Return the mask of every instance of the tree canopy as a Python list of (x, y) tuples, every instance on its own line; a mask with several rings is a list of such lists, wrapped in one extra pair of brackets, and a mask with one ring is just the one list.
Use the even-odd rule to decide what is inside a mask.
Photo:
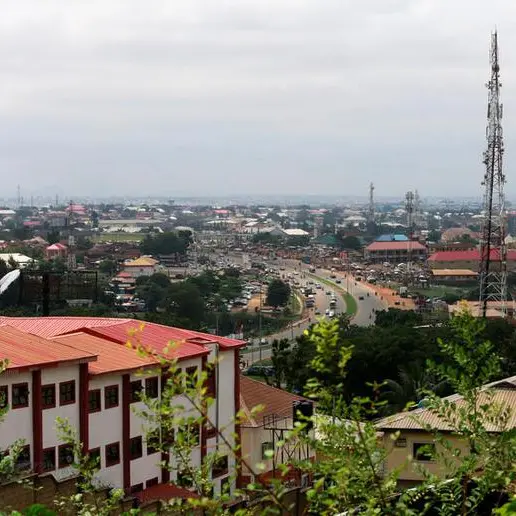
[(267, 305), (275, 307), (284, 306), (288, 303), (290, 296), (291, 290), (289, 285), (283, 281), (279, 279), (273, 279), (268, 285), (266, 301)]
[(148, 234), (140, 244), (140, 249), (143, 254), (154, 255), (169, 255), (173, 254), (184, 255), (186, 252), (191, 242), (191, 234), (188, 232), (174, 233), (176, 232), (166, 232), (153, 235), (154, 234)]

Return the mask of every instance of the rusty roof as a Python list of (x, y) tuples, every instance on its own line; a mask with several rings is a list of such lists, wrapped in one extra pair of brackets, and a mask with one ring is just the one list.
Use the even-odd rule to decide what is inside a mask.
[(97, 358), (94, 352), (84, 350), (80, 350), (62, 343), (27, 333), (9, 326), (0, 326), (0, 359), (9, 359), (8, 370), (22, 369), (38, 367), (46, 367), (68, 362), (76, 362), (95, 361)]
[(97, 375), (117, 372), (137, 370), (159, 364), (158, 360), (151, 357), (145, 357), (141, 356), (134, 350), (101, 337), (82, 332), (79, 332), (55, 337), (55, 341), (59, 342), (78, 350), (87, 351), (97, 355), (97, 361), (90, 363), (88, 367), (90, 375)]
[[(263, 420), (268, 417), (273, 416), (285, 417), (292, 416), (293, 412), (293, 403), (296, 401), (312, 401), (307, 398), (302, 397), (245, 376), (241, 375), (240, 380), (241, 393), (240, 402), (241, 407), (246, 417), (246, 422), (241, 426), (250, 427), (259, 427), (263, 425)], [(259, 405), (263, 405), (264, 409), (253, 417), (251, 413), (252, 409)]]
[[(380, 430), (409, 430), (418, 431), (425, 430), (429, 425), (433, 430), (447, 432), (453, 432), (454, 428), (454, 420), (444, 420), (432, 410), (428, 408), (417, 408), (417, 409), (403, 412), (386, 417), (380, 420), (376, 423), (376, 427)], [(483, 391), (479, 394), (478, 406), (488, 403), (497, 405), (501, 408), (506, 408), (510, 409), (510, 415), (507, 427), (508, 428), (516, 428), (516, 376), (508, 378), (485, 385)], [(443, 399), (445, 399), (455, 404), (459, 407), (464, 406), (465, 402), (462, 396), (456, 394)], [(491, 432), (500, 432), (507, 428), (502, 428), (490, 421), (484, 423), (486, 429)]]

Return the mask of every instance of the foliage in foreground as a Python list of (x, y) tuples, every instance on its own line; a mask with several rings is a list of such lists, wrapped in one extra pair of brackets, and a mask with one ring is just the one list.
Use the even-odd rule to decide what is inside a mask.
[[(382, 446), (373, 421), (385, 402), (377, 395), (380, 385), (371, 385), (373, 396), (348, 400), (345, 385), (348, 363), (353, 355), (353, 344), (340, 338), (338, 321), (322, 321), (306, 335), (316, 351), (310, 365), (317, 374), (308, 382), (307, 391), (317, 402), (318, 414), (315, 418), (316, 431), (309, 432), (303, 423), (295, 427), (286, 440), (303, 442), (316, 452), (320, 460), (295, 463), (297, 467), (312, 478), (313, 483), (306, 493), (307, 503), (306, 514), (331, 515), (341, 514), (394, 515), (438, 514), (461, 515), (490, 514), (506, 499), (513, 483), (516, 446), (514, 429), (510, 427), (511, 408), (494, 402), (494, 391), (483, 387), (500, 372), (500, 362), (490, 342), (484, 338), (484, 323), (465, 312), (452, 320), (453, 338), (437, 342), (446, 359), (439, 364), (429, 363), (428, 367), (438, 380), (447, 382), (460, 397), (459, 401), (439, 397), (432, 391), (425, 393), (425, 406), (446, 422), (460, 439), (459, 447), (448, 440), (447, 435), (426, 427), (434, 436), (436, 445), (428, 452), (434, 454), (434, 460), (446, 466), (446, 476), (438, 478), (421, 468), (425, 481), (415, 489), (400, 491), (396, 483), (403, 468), (416, 468), (410, 457), (398, 470), (384, 471), (388, 451)], [(248, 464), (240, 456), (239, 444), (230, 428), (218, 428), (220, 447), (209, 453), (200, 468), (193, 468), (188, 459), (193, 448), (198, 445), (198, 428), (203, 424), (215, 426), (209, 417), (209, 408), (214, 402), (207, 386), (210, 372), (200, 371), (193, 377), (178, 369), (176, 362), (163, 356), (160, 365), (166, 372), (166, 386), (161, 399), (142, 398), (146, 407), (139, 413), (145, 422), (147, 439), (158, 449), (174, 456), (174, 469), (200, 498), (172, 501), (162, 509), (164, 514), (192, 514), (197, 510), (206, 515), (296, 514), (299, 508), (286, 504), (286, 491), (279, 481), (266, 485), (255, 483), (233, 492), (213, 493), (212, 470), (223, 457), (231, 456), (235, 464), (231, 474), (233, 480), (244, 465), (258, 477), (264, 466)], [(111, 514), (119, 505), (123, 493), (116, 489), (108, 499), (99, 493), (95, 478), (96, 464), (90, 457), (82, 457), (80, 442), (64, 420), (59, 425), (64, 440), (74, 445), (81, 494), (56, 501), (56, 514)], [(503, 515), (516, 514), (514, 501), (496, 511)], [(236, 508), (229, 507), (232, 500), (246, 501)], [(139, 353), (149, 353), (133, 342)], [(331, 375), (339, 381), (324, 382)], [(143, 513), (138, 509), (132, 509), (131, 514)], [(239, 414), (236, 421), (241, 422), (244, 415)], [(412, 417), (419, 418), (416, 410)]]

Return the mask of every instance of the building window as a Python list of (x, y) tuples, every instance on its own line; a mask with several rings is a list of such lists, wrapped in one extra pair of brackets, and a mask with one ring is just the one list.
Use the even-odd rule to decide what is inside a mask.
[(0, 410), (8, 407), (8, 387), (9, 386), (4, 385), (0, 386)]
[(177, 471), (177, 478), (176, 482), (177, 486), (185, 488), (191, 488), (193, 485), (193, 480), (190, 474), (185, 470), (181, 471)]
[(105, 409), (116, 407), (119, 405), (119, 389), (118, 385), (105, 386)]
[(147, 449), (147, 455), (150, 455), (159, 452), (160, 448), (160, 442), (159, 433), (156, 428), (156, 430), (149, 432), (146, 437)]
[(88, 407), (89, 413), (92, 413), (97, 412), (101, 410), (101, 393), (100, 389), (93, 389), (95, 390), (90, 390), (88, 393)]
[(142, 491), (143, 491), (143, 483), (140, 483), (130, 487), (130, 494), (134, 494), (139, 493)]
[(213, 438), (217, 436), (217, 431), (215, 427), (210, 424), (209, 424), (205, 427), (204, 431), (206, 432), (206, 439), (208, 439)]
[(28, 407), (29, 392), (27, 383), (22, 383), (18, 384), (12, 384), (12, 408), (14, 409)]
[(227, 456), (222, 456), (216, 459), (212, 467), (212, 478), (216, 478), (227, 474), (228, 472), (228, 456), (226, 455)]
[(231, 477), (226, 477), (222, 479), (220, 483), (221, 489), (221, 493), (224, 494), (228, 494), (230, 493), (231, 485)]
[(101, 459), (100, 448), (98, 447), (96, 448), (88, 450), (90, 461), (94, 468), (96, 470), (101, 468)]
[(268, 460), (272, 457), (270, 457), (268, 452), (272, 450), (273, 452), (274, 450), (274, 446), (272, 442), (263, 442), (261, 446), (261, 452), (262, 460)]
[(31, 462), (30, 445), (25, 445), (20, 451), (16, 458), (15, 465), (16, 470), (20, 471), (23, 470), (27, 470), (31, 468)]
[(42, 385), (42, 408), (45, 409), (54, 408), (56, 405), (56, 389), (55, 384)]
[(140, 436), (130, 439), (130, 459), (133, 460), (137, 459), (142, 457), (143, 454), (142, 449), (142, 438), (143, 437)]
[(73, 446), (70, 444), (64, 444), (59, 446), (58, 451), (58, 464), (59, 468), (65, 468), (71, 466), (74, 462), (74, 455)]
[(424, 462), (430, 462), (434, 461), (435, 455), (435, 444), (431, 443), (413, 443), (413, 457), (415, 461)]
[(214, 367), (210, 365), (210, 367), (207, 374), (206, 387), (206, 396), (211, 398), (215, 398), (217, 396), (216, 381), (216, 371)]
[(61, 406), (75, 403), (76, 399), (75, 386), (75, 381), (73, 380), (67, 382), (63, 382), (59, 384), (60, 403)]
[(120, 446), (118, 442), (116, 442), (105, 446), (105, 456), (106, 468), (120, 463)]
[(159, 482), (159, 480), (157, 476), (146, 481), (146, 488), (149, 488), (158, 484)]
[(187, 368), (186, 367), (185, 374), (186, 372), (186, 377), (187, 385), (190, 386), (195, 386), (198, 378), (197, 377), (197, 370), (198, 370), (197, 366), (192, 366)]
[(130, 387), (130, 397), (131, 403), (137, 402), (141, 400), (141, 396), (140, 396), (142, 389), (142, 384), (141, 380), (137, 380), (139, 381), (135, 381), (131, 382)]
[(42, 471), (45, 472), (54, 471), (56, 468), (56, 452), (55, 447), (43, 449), (43, 460)]
[(158, 396), (158, 379), (157, 377), (153, 377), (151, 378), (147, 378), (145, 381), (145, 393), (148, 398), (157, 398)]

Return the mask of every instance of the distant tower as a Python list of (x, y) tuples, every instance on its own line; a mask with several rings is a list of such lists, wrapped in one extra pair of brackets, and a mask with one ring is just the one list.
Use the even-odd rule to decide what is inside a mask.
[(480, 289), (480, 304), (483, 318), (486, 316), (489, 301), (499, 301), (502, 316), (506, 318), (507, 288), (507, 272), (505, 236), (505, 209), (504, 186), (506, 180), (502, 167), (502, 159), (504, 150), (502, 124), (502, 105), (500, 101), (500, 90), (497, 31), (492, 36), (490, 61), (491, 67), (491, 77), (487, 85), (488, 91), (487, 130), (486, 128), (487, 148), (483, 156), (483, 163), (486, 168), (482, 185), (485, 187), (484, 200), (484, 218), (483, 222), (479, 269)]
[(369, 188), (369, 195), (368, 216), (368, 223), (372, 225), (375, 221), (375, 214), (374, 193), (374, 185), (371, 181)]
[(20, 185), (18, 185), (17, 188), (17, 206), (19, 209), (22, 205), (22, 203), (21, 192)]
[(67, 217), (68, 233), (68, 256), (67, 260), (68, 270), (75, 270), (76, 268), (75, 241), (75, 237), (73, 233), (73, 223), (74, 225), (73, 216), (73, 203), (74, 202), (70, 201), (69, 206), (69, 212)]
[(405, 207), (407, 218), (407, 225), (408, 239), (406, 271), (406, 283), (410, 285), (412, 278), (412, 248), (414, 217), (414, 193), (410, 191), (406, 193), (405, 200)]

